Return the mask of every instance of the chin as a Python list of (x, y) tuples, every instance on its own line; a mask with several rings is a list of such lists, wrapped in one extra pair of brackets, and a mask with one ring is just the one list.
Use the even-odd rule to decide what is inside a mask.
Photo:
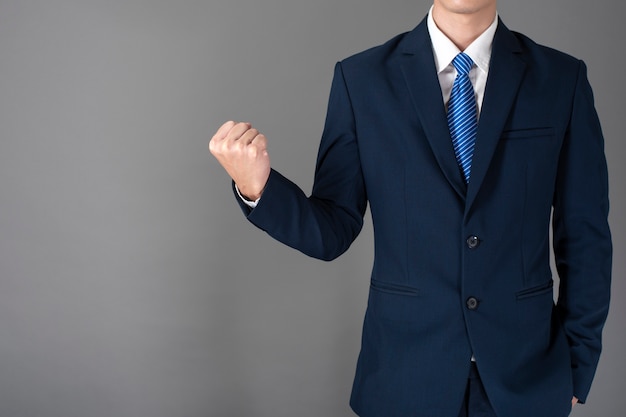
[(460, 14), (473, 14), (491, 9), (495, 9), (496, 4), (496, 0), (436, 0), (435, 3), (439, 3), (443, 8), (450, 12)]

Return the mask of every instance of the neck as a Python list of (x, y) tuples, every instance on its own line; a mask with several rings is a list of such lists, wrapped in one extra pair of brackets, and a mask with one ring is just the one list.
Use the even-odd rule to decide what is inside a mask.
[(491, 6), (476, 10), (453, 10), (435, 2), (432, 12), (432, 16), (438, 28), (458, 47), (462, 52), (492, 24), (496, 14), (495, 3)]

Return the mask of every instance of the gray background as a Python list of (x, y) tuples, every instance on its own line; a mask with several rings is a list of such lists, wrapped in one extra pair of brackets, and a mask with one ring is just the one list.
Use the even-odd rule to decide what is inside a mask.
[[(0, 417), (34, 417), (351, 416), (348, 401), (358, 349), (372, 257), (371, 220), (367, 217), (364, 231), (348, 253), (332, 264), (313, 260), (275, 242), (245, 221), (234, 201), (227, 176), (207, 152), (208, 139), (224, 120), (251, 120), (269, 137), (272, 165), (309, 191), (334, 62), (414, 27), (428, 11), (429, 0), (212, 0), (0, 0)], [(623, 1), (502, 0), (498, 10), (509, 28), (586, 60), (605, 134), (611, 179), (612, 224), (615, 248), (613, 302), (605, 333), (605, 350), (588, 404), (577, 408), (574, 416), (614, 417), (626, 410), (626, 339), (624, 329), (626, 194), (624, 190), (626, 147), (618, 126), (624, 119), (623, 51), (625, 7)]]

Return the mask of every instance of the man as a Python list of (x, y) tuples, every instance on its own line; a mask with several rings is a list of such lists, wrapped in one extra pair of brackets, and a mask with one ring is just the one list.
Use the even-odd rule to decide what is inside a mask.
[[(370, 204), (375, 236), (375, 257), (362, 342), (351, 400), (352, 409), (361, 417), (426, 416), (564, 417), (575, 403), (586, 401), (601, 349), (601, 331), (608, 311), (612, 249), (608, 224), (608, 186), (603, 140), (584, 63), (508, 30), (498, 19), (495, 0), (435, 0), (427, 18), (414, 30), (337, 64), (319, 154), (311, 197), (270, 167), (265, 137), (248, 123), (226, 122), (211, 140), (209, 148), (233, 179), (240, 203), (249, 220), (278, 240), (309, 255), (329, 261), (343, 253), (359, 233), (366, 205)], [(551, 216), (555, 256), (560, 282), (558, 304), (553, 305), (549, 236)]]

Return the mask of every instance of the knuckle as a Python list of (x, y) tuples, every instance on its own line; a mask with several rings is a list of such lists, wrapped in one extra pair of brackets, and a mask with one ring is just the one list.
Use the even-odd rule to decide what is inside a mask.
[(209, 143), (209, 149), (212, 154), (215, 154), (219, 152), (218, 146), (217, 145), (214, 140), (211, 140)]
[(245, 147), (244, 144), (239, 141), (235, 141), (232, 145), (230, 149), (234, 154), (240, 155), (243, 151)]

